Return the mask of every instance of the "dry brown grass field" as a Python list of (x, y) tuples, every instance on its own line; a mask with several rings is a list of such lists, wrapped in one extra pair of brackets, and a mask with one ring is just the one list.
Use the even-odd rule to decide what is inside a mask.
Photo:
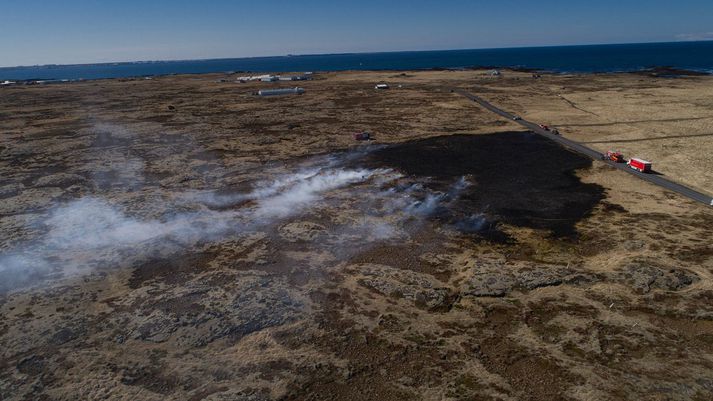
[[(210, 74), (0, 88), (0, 399), (7, 400), (644, 400), (710, 400), (713, 389), (713, 209), (561, 148), (449, 91), (461, 87), (527, 119), (557, 127), (564, 135), (603, 151), (610, 149), (652, 160), (656, 169), (670, 179), (709, 193), (713, 192), (713, 77), (666, 78), (632, 74), (532, 76), (510, 70), (495, 78), (482, 71), (324, 72), (303, 83), (304, 95), (263, 98), (251, 94), (259, 89), (292, 83), (237, 83), (234, 76)], [(352, 132), (371, 131), (373, 141), (354, 141)], [(375, 91), (378, 82), (389, 83), (391, 90)]]

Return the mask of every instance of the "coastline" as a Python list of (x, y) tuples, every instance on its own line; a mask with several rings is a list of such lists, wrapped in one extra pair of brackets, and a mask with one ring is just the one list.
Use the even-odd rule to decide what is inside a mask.
[[(384, 73), (398, 73), (440, 71), (446, 72), (467, 71), (484, 71), (495, 70), (503, 72), (526, 73), (556, 75), (569, 75), (584, 76), (597, 75), (632, 74), (652, 77), (667, 78), (679, 78), (701, 76), (713, 76), (713, 70), (701, 70), (681, 68), (669, 66), (657, 66), (628, 70), (579, 72), (557, 71), (534, 68), (511, 66), (478, 65), (462, 67), (434, 67), (418, 69), (382, 69), (360, 70), (317, 70), (316, 73), (326, 74), (333, 73), (365, 72)], [(238, 71), (194, 72), (136, 75), (117, 77), (83, 78), (69, 79), (36, 78), (20, 79), (10, 81), (12, 85), (33, 85), (54, 84), (109, 80), (130, 80), (149, 79), (172, 76), (230, 75), (267, 73), (272, 74), (280, 74), (289, 73), (294, 71), (260, 71), (240, 70)], [(0, 76), (0, 83), (6, 80)]]
[(580, 74), (638, 72), (643, 70), (665, 68), (696, 73), (713, 73), (713, 41), (683, 42), (636, 44), (572, 46), (421, 51), (280, 56), (194, 60), (146, 61), (63, 65), (55, 64), (36, 66), (0, 67), (0, 81), (90, 80), (116, 78), (152, 77), (169, 75), (236, 72), (269, 73), (279, 71), (403, 71), (458, 70), (478, 68), (494, 68), (518, 71), (563, 74)]

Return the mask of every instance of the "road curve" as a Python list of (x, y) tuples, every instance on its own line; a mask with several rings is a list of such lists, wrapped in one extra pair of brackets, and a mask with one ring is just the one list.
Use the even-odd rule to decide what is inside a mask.
[[(567, 148), (596, 160), (602, 161), (607, 164), (613, 167), (626, 172), (646, 181), (675, 192), (694, 200), (713, 207), (713, 197), (669, 180), (655, 173), (651, 174), (643, 173), (632, 169), (627, 165), (623, 163), (618, 163), (608, 160), (603, 160), (603, 155), (599, 152), (577, 142), (552, 133), (539, 127), (539, 125), (522, 119), (514, 121), (535, 133), (545, 137)], [(477, 103), (481, 106), (490, 111), (508, 119), (513, 120), (516, 116), (497, 107), (477, 96), (459, 89), (452, 89), (452, 91), (469, 99)]]

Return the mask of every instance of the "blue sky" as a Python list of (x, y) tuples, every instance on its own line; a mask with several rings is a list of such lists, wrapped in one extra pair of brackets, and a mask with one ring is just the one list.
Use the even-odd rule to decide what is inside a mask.
[(336, 0), (261, 1), (219, 0), (190, 1), (178, 0), (126, 0), (122, 1), (102, 0), (1, 0), (0, 5), (0, 66), (151, 60), (239, 57), (289, 54), (478, 48), (574, 44), (621, 43), (713, 39), (713, 0), (637, 0), (560, 1), (552, 0), (503, 0), (497, 1), (459, 0), (443, 1), (407, 0), (345, 2)]

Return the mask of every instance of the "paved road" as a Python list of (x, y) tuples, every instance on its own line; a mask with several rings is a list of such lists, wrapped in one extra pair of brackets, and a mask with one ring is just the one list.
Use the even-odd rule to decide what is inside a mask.
[[(639, 178), (664, 188), (678, 193), (689, 198), (702, 203), (713, 206), (713, 198), (709, 195), (699, 192), (687, 187), (669, 180), (655, 173), (641, 173), (632, 169), (624, 163), (616, 163), (605, 159), (604, 162), (611, 166), (636, 176)], [(522, 119), (514, 121), (538, 134), (556, 142), (565, 147), (596, 160), (602, 160), (602, 153), (576, 142), (542, 129), (539, 125)], [(480, 97), (458, 89), (453, 89), (454, 92), (466, 97), (490, 111), (508, 119), (513, 120), (516, 116), (491, 104)]]

